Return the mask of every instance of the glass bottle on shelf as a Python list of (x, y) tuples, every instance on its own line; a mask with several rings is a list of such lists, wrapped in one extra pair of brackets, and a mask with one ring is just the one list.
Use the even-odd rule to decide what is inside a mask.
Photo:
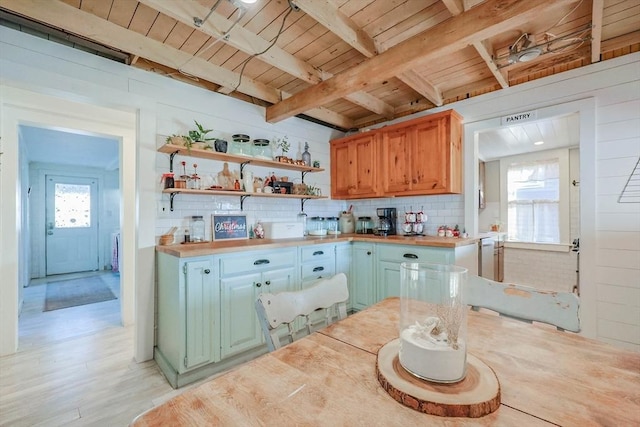
[(305, 149), (303, 153), (302, 154), (302, 159), (306, 167), (307, 166), (311, 166), (311, 158), (310, 154), (308, 150), (309, 147), (308, 142), (305, 142)]

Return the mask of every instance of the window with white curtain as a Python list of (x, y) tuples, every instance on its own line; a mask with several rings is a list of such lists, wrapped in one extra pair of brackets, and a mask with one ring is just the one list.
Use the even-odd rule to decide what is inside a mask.
[(529, 162), (511, 163), (507, 169), (507, 203), (508, 207), (507, 234), (507, 240), (537, 243), (560, 243), (560, 220), (559, 159), (555, 158)]
[(504, 228), (507, 233), (507, 241), (536, 244), (568, 244), (570, 231), (569, 208), (569, 171), (568, 150), (549, 150), (522, 155), (506, 157), (500, 160), (501, 178), (501, 217), (507, 219)]

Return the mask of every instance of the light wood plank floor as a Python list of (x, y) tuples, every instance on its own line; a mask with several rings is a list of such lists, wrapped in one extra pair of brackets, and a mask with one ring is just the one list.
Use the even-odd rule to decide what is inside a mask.
[(174, 391), (167, 382), (154, 361), (136, 363), (133, 358), (133, 327), (120, 327), (119, 300), (105, 302), (42, 313), (45, 287), (36, 283), (25, 289), (25, 303), (20, 320), (19, 352), (0, 358), (0, 426), (125, 426), (138, 414), (186, 390)]

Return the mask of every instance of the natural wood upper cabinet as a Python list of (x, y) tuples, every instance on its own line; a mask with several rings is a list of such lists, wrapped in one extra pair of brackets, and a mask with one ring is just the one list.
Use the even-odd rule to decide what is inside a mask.
[[(462, 117), (452, 110), (443, 112), (396, 124), (372, 131), (332, 141), (331, 146), (331, 163), (332, 197), (339, 199), (461, 193), (462, 189)], [(370, 161), (373, 167), (363, 167), (364, 163)]]
[(339, 140), (331, 141), (331, 194), (333, 199), (348, 199), (377, 197), (379, 190), (377, 183), (377, 143), (378, 135), (372, 132), (349, 136)]

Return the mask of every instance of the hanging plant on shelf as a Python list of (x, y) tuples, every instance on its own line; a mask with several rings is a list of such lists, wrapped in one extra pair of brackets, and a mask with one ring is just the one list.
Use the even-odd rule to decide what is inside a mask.
[(191, 138), (186, 135), (182, 135), (175, 134), (168, 136), (166, 139), (166, 143), (169, 144), (179, 146), (184, 146), (188, 149), (192, 148), (191, 147), (193, 142)]

